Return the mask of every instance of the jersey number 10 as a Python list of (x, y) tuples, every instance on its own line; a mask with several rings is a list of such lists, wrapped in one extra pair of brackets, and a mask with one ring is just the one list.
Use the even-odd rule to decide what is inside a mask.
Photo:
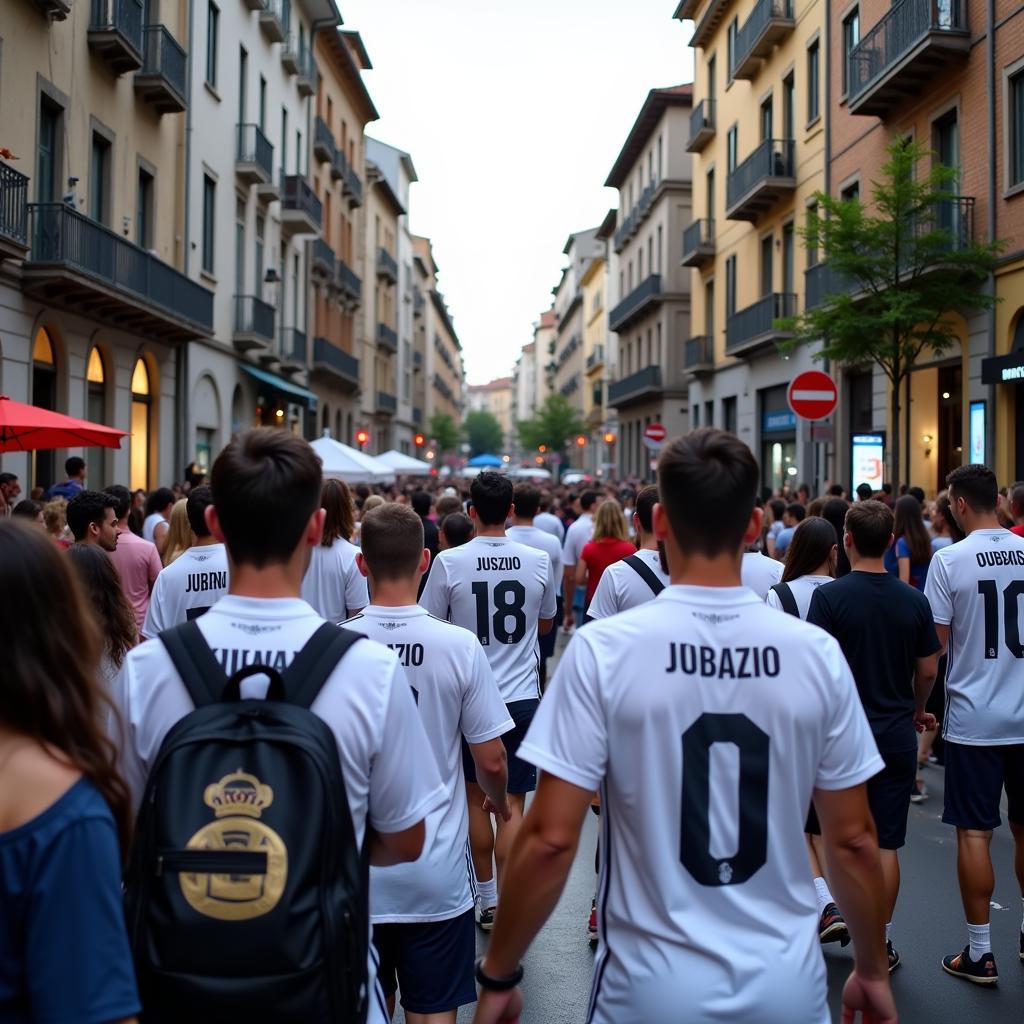
[[(508, 645), (519, 643), (524, 638), (526, 631), (526, 616), (524, 610), (526, 591), (522, 583), (516, 580), (498, 582), (493, 587), (494, 610), (491, 614), (489, 586), (486, 581), (473, 582), (471, 589), (476, 603), (477, 635), (482, 646), (489, 646), (492, 634), (496, 642)], [(508, 629), (509, 620), (512, 620), (512, 630)]]
[[(1002, 594), (1003, 614), (1005, 633), (1005, 645), (1014, 658), (1024, 658), (1024, 647), (1021, 642), (1019, 619), (1019, 599), (1024, 590), (1024, 581), (1016, 580), (1007, 585)], [(999, 636), (999, 594), (996, 582), (992, 580), (978, 581), (978, 590), (984, 599), (984, 658), (993, 659), (998, 658)]]

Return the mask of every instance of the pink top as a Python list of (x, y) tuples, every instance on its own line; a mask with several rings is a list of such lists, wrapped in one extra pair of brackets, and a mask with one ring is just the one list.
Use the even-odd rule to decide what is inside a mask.
[(141, 631), (149, 604), (152, 587), (162, 567), (161, 561), (155, 545), (139, 537), (126, 528), (118, 530), (117, 549), (108, 554), (119, 574), (123, 590), (134, 611), (138, 627)]

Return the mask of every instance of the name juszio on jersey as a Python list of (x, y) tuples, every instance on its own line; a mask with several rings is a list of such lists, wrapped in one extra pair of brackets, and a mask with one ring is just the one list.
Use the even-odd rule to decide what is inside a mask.
[(780, 671), (780, 658), (778, 649), (772, 646), (760, 647), (740, 647), (716, 649), (710, 646), (685, 643), (674, 643), (669, 645), (668, 663), (665, 669), (666, 673), (679, 673), (710, 678), (723, 678), (746, 679), (764, 676), (777, 677)]
[(509, 557), (477, 557), (477, 571), (498, 571), (521, 570), (521, 563), (519, 557), (513, 556)]

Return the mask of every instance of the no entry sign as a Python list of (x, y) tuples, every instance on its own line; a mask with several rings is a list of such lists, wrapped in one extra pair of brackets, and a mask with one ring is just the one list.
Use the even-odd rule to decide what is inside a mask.
[(801, 372), (791, 383), (788, 390), (788, 403), (793, 412), (800, 418), (813, 421), (822, 419), (834, 413), (838, 400), (837, 387), (834, 380), (826, 373), (816, 370)]
[(656, 443), (663, 443), (667, 437), (667, 429), (663, 424), (656, 422), (647, 426), (644, 433), (645, 438)]

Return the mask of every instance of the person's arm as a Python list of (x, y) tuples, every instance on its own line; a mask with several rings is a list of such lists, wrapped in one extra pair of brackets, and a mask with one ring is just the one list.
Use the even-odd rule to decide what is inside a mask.
[(900, 556), (897, 560), (898, 568), (898, 578), (903, 582), (909, 584), (911, 572), (911, 561), (909, 557)]
[(566, 631), (573, 626), (575, 621), (573, 609), (573, 599), (575, 587), (575, 576), (576, 562), (571, 565), (565, 564), (563, 555), (563, 574), (563, 627)]
[(947, 652), (954, 610), (951, 590), (949, 585), (947, 568), (942, 549), (931, 560), (925, 583), (924, 594), (929, 603), (939, 644), (938, 654), (941, 656)]
[(169, 524), (165, 521), (161, 523), (157, 523), (154, 529), (154, 541), (158, 554), (162, 558), (165, 552), (169, 531)]
[(489, 806), (485, 805), (485, 809), (492, 810), (507, 821), (511, 816), (507, 795), (507, 755), (502, 739), (498, 737), (482, 743), (468, 743), (469, 749), (474, 762), (478, 784), (487, 798)]
[(421, 854), (425, 838), (425, 820), (421, 820), (412, 826), (398, 832), (384, 833), (371, 828), (369, 832), (370, 851), (370, 864), (377, 867), (386, 867), (417, 860)]
[(920, 732), (935, 729), (937, 723), (935, 716), (927, 713), (926, 706), (937, 676), (938, 666), (938, 654), (934, 653), (928, 656), (916, 658), (914, 687), (915, 699), (915, 724)]
[(147, 570), (148, 584), (148, 591), (152, 593), (159, 575), (163, 567), (162, 566), (160, 555), (154, 544), (148, 550)]
[(576, 587), (582, 587), (586, 585), (588, 574), (588, 569), (586, 564), (582, 558), (576, 563), (574, 574), (574, 582)]
[(939, 655), (941, 656), (946, 654), (948, 650), (948, 645), (950, 633), (950, 628), (948, 624), (935, 623), (935, 629), (939, 640), (940, 646)]

